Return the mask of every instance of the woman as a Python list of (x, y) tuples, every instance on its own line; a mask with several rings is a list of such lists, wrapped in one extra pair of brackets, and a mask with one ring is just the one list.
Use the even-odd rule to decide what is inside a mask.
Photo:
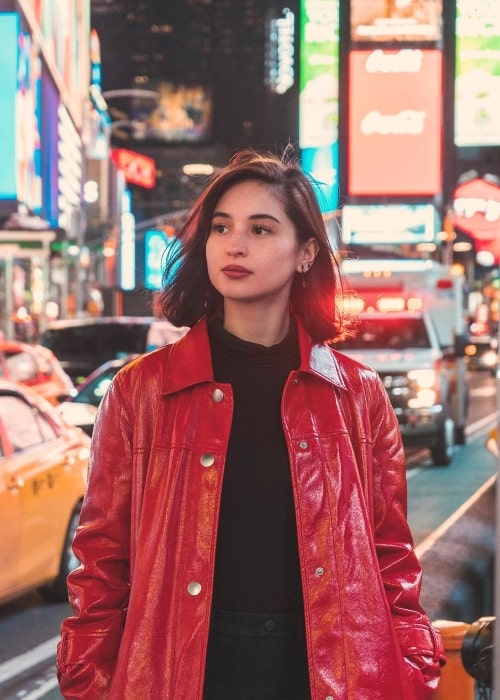
[(68, 579), (74, 615), (63, 622), (58, 654), (59, 684), (64, 698), (152, 700), (306, 700), (418, 700), (432, 697), (443, 660), (441, 643), (419, 603), (421, 573), (406, 519), (406, 489), (404, 455), (396, 419), (377, 374), (329, 347), (345, 333), (334, 305), (340, 279), (313, 188), (293, 158), (242, 152), (216, 176), (194, 206), (180, 235), (181, 244), (167, 265), (161, 301), (164, 314), (176, 324), (192, 327), (181, 340), (138, 359), (118, 373), (101, 405), (93, 437), (89, 484), (73, 549), (83, 564)]

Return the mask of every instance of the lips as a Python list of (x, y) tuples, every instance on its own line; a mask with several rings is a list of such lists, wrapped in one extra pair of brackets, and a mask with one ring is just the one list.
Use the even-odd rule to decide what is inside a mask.
[(228, 277), (235, 279), (241, 278), (250, 275), (251, 271), (245, 267), (237, 265), (228, 265), (222, 268), (222, 272)]

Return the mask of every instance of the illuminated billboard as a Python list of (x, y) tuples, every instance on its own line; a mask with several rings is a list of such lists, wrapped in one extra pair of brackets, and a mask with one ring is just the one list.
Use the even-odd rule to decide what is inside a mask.
[(50, 222), (51, 226), (57, 226), (59, 217), (59, 190), (58, 186), (59, 174), (58, 162), (59, 158), (58, 136), (59, 122), (54, 116), (58, 114), (60, 102), (58, 91), (47, 69), (42, 66), (42, 140), (43, 144), (42, 155), (43, 205), (45, 218)]
[(500, 229), (500, 186), (496, 183), (480, 178), (476, 178), (460, 185), (455, 189), (453, 203), (453, 225), (460, 229), (473, 238), (477, 252), (488, 251), (492, 257), (492, 262), (499, 263), (500, 259), (500, 238), (498, 234)]
[(106, 91), (105, 96), (113, 123), (113, 135), (124, 140), (143, 140), (169, 143), (194, 143), (206, 141), (211, 135), (212, 123), (212, 98), (209, 89), (199, 84), (189, 86), (172, 82), (160, 82), (146, 90), (139, 89)]
[(28, 32), (21, 32), (18, 38), (19, 51), (17, 77), (17, 92), (15, 112), (16, 118), (16, 175), (17, 197), (18, 201), (24, 203), (35, 213), (40, 213), (42, 206), (41, 147), (41, 60), (39, 51)]
[(272, 92), (278, 95), (282, 95), (292, 88), (295, 82), (295, 14), (287, 7), (282, 10), (280, 18), (269, 17), (267, 30), (266, 53), (266, 83)]
[[(151, 290), (160, 290), (163, 286), (163, 277), (165, 269), (165, 260), (166, 256), (169, 252), (174, 253), (178, 252), (180, 241), (175, 235), (168, 235), (163, 230), (153, 229), (147, 231), (144, 238), (144, 244), (145, 248), (144, 257), (144, 287)], [(180, 264), (176, 264), (171, 271), (172, 276)]]
[(342, 239), (347, 245), (362, 244), (418, 244), (424, 242), (434, 242), (436, 232), (439, 230), (439, 218), (435, 207), (430, 204), (415, 205), (397, 204), (390, 205), (346, 205), (342, 207)]
[(0, 13), (0, 131), (2, 143), (2, 155), (0, 159), (0, 200), (15, 201), (17, 197), (16, 172), (16, 158), (15, 135), (16, 128), (15, 107), (17, 86), (18, 45), (19, 23), (19, 16), (14, 13)]
[(442, 53), (438, 50), (405, 49), (398, 50), (351, 51), (349, 57), (349, 128), (348, 151), (348, 195), (405, 196), (433, 196), (441, 192), (442, 148)]
[(156, 182), (156, 165), (154, 159), (130, 150), (119, 148), (112, 148), (111, 153), (112, 160), (124, 173), (126, 182), (148, 189), (154, 189)]
[(441, 28), (442, 0), (407, 0), (403, 1), (371, 0), (350, 0), (351, 41), (381, 42), (416, 41), (430, 41), (435, 42), (441, 40)]
[(0, 199), (12, 202), (20, 202), (28, 206), (34, 213), (40, 213), (42, 208), (41, 147), (41, 59), (37, 48), (28, 33), (22, 31), (18, 13), (0, 13), (0, 118), (0, 131), (2, 142), (0, 165)]
[(317, 184), (317, 193), (321, 209), (325, 213), (334, 211), (338, 205), (338, 132), (339, 110), (339, 5), (338, 0), (300, 0), (300, 83), (299, 106), (299, 144), (303, 169), (310, 174)]
[(455, 145), (460, 146), (481, 146), (500, 145), (500, 2), (496, 0), (482, 0), (481, 4), (474, 0), (457, 0), (456, 31), (455, 88)]
[(31, 12), (25, 14), (32, 25), (32, 33), (40, 38), (46, 63), (57, 84), (62, 82), (62, 99), (76, 125), (81, 127), (83, 116), (83, 107), (90, 82), (90, 0), (27, 0), (27, 4), (31, 6)]

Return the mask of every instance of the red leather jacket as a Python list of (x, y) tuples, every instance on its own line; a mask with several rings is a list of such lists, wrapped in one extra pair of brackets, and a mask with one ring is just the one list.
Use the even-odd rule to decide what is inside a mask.
[[(67, 698), (125, 700), (202, 700), (213, 576), (215, 541), (225, 457), (230, 432), (233, 400), (230, 386), (214, 382), (206, 324), (201, 321), (179, 341), (136, 360), (117, 375), (101, 405), (93, 437), (89, 486), (73, 548), (83, 565), (69, 576), (69, 592), (74, 615), (63, 622), (58, 652), (58, 674), (62, 695)], [(443, 657), (441, 641), (419, 604), (421, 573), (406, 520), (406, 486), (404, 457), (398, 425), (377, 373), (322, 345), (313, 345), (299, 322), (301, 366), (289, 376), (283, 393), (282, 414), (295, 496), (312, 700), (422, 700), (430, 698), (437, 684)]]

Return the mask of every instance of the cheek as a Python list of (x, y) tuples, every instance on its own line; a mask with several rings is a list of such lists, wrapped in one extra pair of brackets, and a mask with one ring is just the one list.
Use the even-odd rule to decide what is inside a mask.
[(215, 263), (216, 256), (215, 253), (214, 246), (210, 244), (210, 238), (207, 242), (205, 250), (205, 254), (207, 266), (208, 275), (211, 282), (213, 282), (213, 274), (216, 268)]

